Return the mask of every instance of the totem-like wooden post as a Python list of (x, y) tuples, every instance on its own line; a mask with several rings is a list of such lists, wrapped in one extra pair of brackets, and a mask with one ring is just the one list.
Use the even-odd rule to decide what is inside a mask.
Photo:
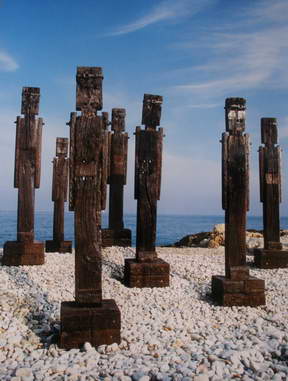
[(169, 264), (158, 257), (155, 249), (156, 231), (157, 207), (157, 201), (160, 197), (163, 133), (163, 128), (156, 129), (160, 125), (162, 97), (155, 95), (145, 94), (143, 102), (142, 124), (146, 126), (143, 131), (140, 127), (136, 127), (135, 164), (135, 199), (137, 199), (137, 226), (136, 249), (136, 259), (125, 259), (124, 281), (126, 285), (130, 287), (165, 287), (169, 286)]
[(94, 346), (116, 342), (120, 343), (120, 312), (114, 300), (102, 300), (102, 293), (101, 223), (101, 210), (105, 210), (107, 179), (108, 138), (105, 124), (107, 115), (97, 115), (97, 110), (102, 110), (102, 84), (103, 76), (101, 67), (77, 67), (76, 111), (82, 111), (79, 117), (76, 112), (71, 114), (70, 124), (70, 166), (69, 189), (69, 209), (75, 212), (75, 302), (61, 302), (61, 320), (60, 347), (67, 348), (79, 348), (86, 342), (90, 342)]
[(277, 145), (278, 141), (277, 118), (261, 118), (261, 141), (264, 146), (259, 146), (259, 162), (260, 184), (260, 198), (263, 205), (264, 244), (264, 249), (254, 249), (254, 261), (256, 266), (260, 268), (283, 268), (288, 267), (288, 251), (282, 249), (282, 245), (280, 242), (280, 228), (279, 205), (281, 201), (281, 148)]
[(34, 220), (35, 188), (40, 188), (41, 152), (42, 130), (43, 121), (42, 118), (35, 118), (39, 111), (40, 89), (32, 87), (23, 87), (22, 94), (22, 102), (21, 113), (24, 117), (18, 116), (16, 122), (15, 170), (14, 173), (14, 187), (18, 189), (18, 204), (17, 227), (17, 241), (9, 241), (5, 243), (2, 264), (15, 266), (22, 265), (40, 265), (44, 263), (44, 243), (40, 242), (34, 241)]
[(226, 120), (226, 133), (222, 133), (222, 206), (225, 211), (225, 276), (212, 276), (212, 295), (215, 301), (224, 306), (256, 306), (265, 304), (264, 281), (250, 276), (248, 267), (246, 264), (246, 212), (249, 208), (249, 134), (242, 134), (245, 130), (245, 108), (246, 101), (242, 98), (227, 98), (225, 106)]
[(109, 132), (109, 145), (110, 149), (109, 156), (109, 171), (107, 184), (110, 184), (109, 195), (109, 229), (102, 229), (102, 244), (104, 247), (111, 246), (131, 246), (131, 229), (124, 229), (123, 214), (123, 199), (124, 185), (126, 184), (127, 170), (128, 137), (128, 135), (125, 131), (125, 109), (119, 108), (112, 108), (112, 118), (111, 129), (114, 133)]
[(65, 203), (67, 199), (68, 177), (69, 161), (67, 157), (68, 153), (68, 138), (62, 138), (58, 137), (56, 140), (56, 156), (53, 161), (53, 170), (52, 193), (52, 200), (54, 203), (53, 228), (53, 240), (46, 240), (46, 252), (58, 252), (63, 253), (68, 252), (72, 252), (72, 241), (64, 241), (64, 217)]

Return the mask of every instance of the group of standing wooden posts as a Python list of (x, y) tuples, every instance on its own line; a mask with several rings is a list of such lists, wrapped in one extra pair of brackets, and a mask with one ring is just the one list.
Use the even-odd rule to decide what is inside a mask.
[[(107, 112), (98, 113), (102, 108), (102, 87), (103, 75), (101, 67), (77, 67), (76, 110), (82, 114), (70, 113), (70, 152), (68, 160), (68, 138), (56, 138), (56, 156), (53, 161), (53, 176), (52, 197), (54, 209), (53, 240), (46, 241), (46, 251), (72, 252), (72, 242), (64, 240), (64, 204), (67, 199), (68, 175), (69, 171), (69, 209), (75, 213), (75, 301), (61, 302), (61, 328), (59, 345), (64, 348), (80, 347), (87, 341), (95, 346), (103, 344), (120, 343), (121, 313), (114, 300), (102, 299), (102, 264), (101, 247), (116, 245), (131, 246), (131, 231), (123, 226), (123, 190), (126, 183), (128, 135), (125, 131), (125, 109), (117, 108), (112, 109), (112, 123)], [(242, 98), (228, 98), (225, 105), (226, 131), (222, 136), (222, 204), (225, 211), (225, 276), (212, 276), (212, 298), (220, 304), (227, 306), (239, 305), (254, 306), (265, 304), (264, 281), (250, 276), (246, 260), (246, 212), (249, 206), (249, 136), (244, 134), (246, 101)], [(162, 96), (144, 94), (142, 124), (144, 128), (136, 127), (135, 174), (135, 198), (137, 202), (137, 221), (136, 258), (125, 260), (124, 284), (129, 287), (169, 287), (169, 264), (157, 257), (155, 247), (156, 233), (157, 201), (160, 197), (163, 133), (160, 126)], [(34, 192), (40, 185), (40, 171), (42, 118), (36, 119), (38, 113), (40, 92), (38, 88), (24, 87), (22, 95), (22, 117), (17, 118), (15, 166), (15, 185), (18, 189), (18, 208), (17, 241), (5, 242), (2, 265), (39, 265), (44, 263), (44, 243), (34, 241)], [(277, 145), (277, 127), (275, 118), (262, 118), (261, 123), (262, 146), (259, 151), (260, 167), (260, 189), (264, 220), (264, 249), (255, 249), (255, 265), (262, 268), (288, 267), (288, 252), (283, 250), (280, 242), (279, 205), (281, 197), (280, 149)], [(101, 211), (106, 208), (106, 184), (110, 184), (109, 203), (109, 229), (101, 229)], [(107, 130), (110, 123), (112, 132)]]

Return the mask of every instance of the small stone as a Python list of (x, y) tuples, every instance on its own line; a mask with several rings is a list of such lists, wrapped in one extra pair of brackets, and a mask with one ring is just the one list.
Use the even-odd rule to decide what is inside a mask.
[(21, 377), (28, 377), (32, 376), (32, 372), (31, 369), (27, 368), (18, 368), (16, 371), (15, 375)]
[(85, 342), (83, 346), (83, 350), (86, 352), (90, 351), (94, 349), (92, 346), (89, 342)]
[(209, 379), (208, 375), (204, 374), (199, 374), (201, 375), (197, 375), (195, 376), (193, 381), (209, 381)]

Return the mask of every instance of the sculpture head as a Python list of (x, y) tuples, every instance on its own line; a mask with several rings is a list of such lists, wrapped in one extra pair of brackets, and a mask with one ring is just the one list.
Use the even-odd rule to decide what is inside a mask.
[(40, 92), (40, 88), (30, 87), (24, 87), (23, 86), (22, 91), (22, 92), (21, 114), (23, 114), (38, 115), (39, 111)]
[(269, 145), (273, 145), (278, 143), (278, 136), (277, 123), (277, 119), (275, 118), (261, 118), (261, 140), (262, 144)]
[(107, 112), (102, 112), (102, 122), (103, 128), (105, 131), (108, 130), (108, 126), (110, 125), (109, 118), (109, 113)]
[(146, 126), (146, 127), (150, 127), (156, 129), (156, 127), (160, 125), (161, 113), (161, 108), (163, 100), (163, 97), (158, 95), (144, 94), (143, 104), (142, 119), (142, 124)]
[(95, 112), (102, 109), (102, 87), (103, 75), (101, 67), (77, 67), (76, 82), (77, 82), (76, 93), (76, 111), (84, 111)]
[(245, 120), (246, 100), (243, 98), (227, 98), (225, 102), (226, 129), (226, 131), (231, 133), (232, 134), (240, 134), (245, 131)]
[(125, 122), (126, 110), (123, 108), (113, 108), (112, 111), (112, 118), (111, 129), (116, 132), (120, 132), (125, 131)]
[(64, 138), (58, 137), (56, 139), (56, 156), (58, 157), (63, 156), (67, 157), (68, 153), (68, 138)]

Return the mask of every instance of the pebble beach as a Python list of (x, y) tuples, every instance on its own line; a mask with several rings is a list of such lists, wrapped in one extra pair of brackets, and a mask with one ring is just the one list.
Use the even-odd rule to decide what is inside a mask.
[(90, 380), (117, 381), (170, 381), (275, 380), (288, 380), (288, 269), (261, 270), (251, 267), (251, 274), (266, 281), (266, 306), (256, 307), (221, 307), (214, 304), (210, 297), (212, 275), (224, 274), (224, 246), (216, 249), (200, 248), (157, 248), (158, 256), (171, 264), (170, 288), (129, 289), (122, 284), (124, 259), (135, 256), (135, 249), (115, 247), (103, 249), (103, 298), (114, 298), (121, 311), (121, 344), (103, 345), (95, 349), (87, 342), (81, 350), (75, 349), (68, 351), (58, 348), (57, 341), (60, 325), (60, 302), (74, 299), (74, 254), (47, 253), (45, 266), (0, 267), (0, 381), (86, 381)]

